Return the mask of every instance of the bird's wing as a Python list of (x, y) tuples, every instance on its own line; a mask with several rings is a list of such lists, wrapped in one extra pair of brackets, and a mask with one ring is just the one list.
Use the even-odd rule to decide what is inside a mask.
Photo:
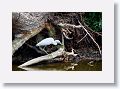
[(41, 46), (48, 45), (52, 44), (54, 41), (54, 39), (52, 38), (46, 38), (44, 39), (37, 44), (37, 46)]

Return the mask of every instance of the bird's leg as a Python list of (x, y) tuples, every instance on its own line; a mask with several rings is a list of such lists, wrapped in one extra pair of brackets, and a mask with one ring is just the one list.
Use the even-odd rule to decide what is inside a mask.
[(45, 48), (41, 48), (39, 45), (39, 49), (45, 52), (49, 57), (53, 57), (53, 56), (47, 53), (44, 49)]
[(39, 46), (39, 49), (43, 51), (47, 54), (48, 54), (46, 51)]
[(45, 45), (43, 49), (45, 50), (46, 46)]

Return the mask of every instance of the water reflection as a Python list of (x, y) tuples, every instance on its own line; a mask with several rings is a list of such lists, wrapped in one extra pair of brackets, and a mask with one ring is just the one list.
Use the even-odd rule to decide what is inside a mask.
[(95, 61), (93, 60), (82, 60), (76, 64), (72, 63), (53, 63), (42, 65), (37, 65), (26, 67), (18, 68), (18, 65), (13, 65), (12, 69), (14, 70), (12, 71), (102, 71), (102, 60)]

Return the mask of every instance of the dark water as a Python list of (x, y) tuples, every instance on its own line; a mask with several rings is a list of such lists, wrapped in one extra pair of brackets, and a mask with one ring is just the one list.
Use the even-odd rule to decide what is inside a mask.
[(36, 65), (27, 67), (19, 68), (18, 69), (18, 65), (13, 65), (12, 68), (13, 71), (102, 71), (102, 60), (95, 61), (91, 60), (81, 60), (81, 61), (76, 64), (78, 65), (71, 63), (62, 63), (64, 62), (60, 63), (51, 63), (43, 65)]

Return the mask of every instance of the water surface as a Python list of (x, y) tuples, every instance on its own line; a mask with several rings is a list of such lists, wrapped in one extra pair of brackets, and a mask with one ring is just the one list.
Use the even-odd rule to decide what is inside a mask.
[(98, 61), (90, 60), (82, 60), (77, 63), (78, 65), (75, 64), (74, 66), (73, 63), (57, 62), (59, 63), (53, 63), (38, 65), (30, 66), (28, 67), (18, 68), (19, 65), (13, 65), (12, 68), (13, 71), (102, 71), (102, 60), (96, 60)]

